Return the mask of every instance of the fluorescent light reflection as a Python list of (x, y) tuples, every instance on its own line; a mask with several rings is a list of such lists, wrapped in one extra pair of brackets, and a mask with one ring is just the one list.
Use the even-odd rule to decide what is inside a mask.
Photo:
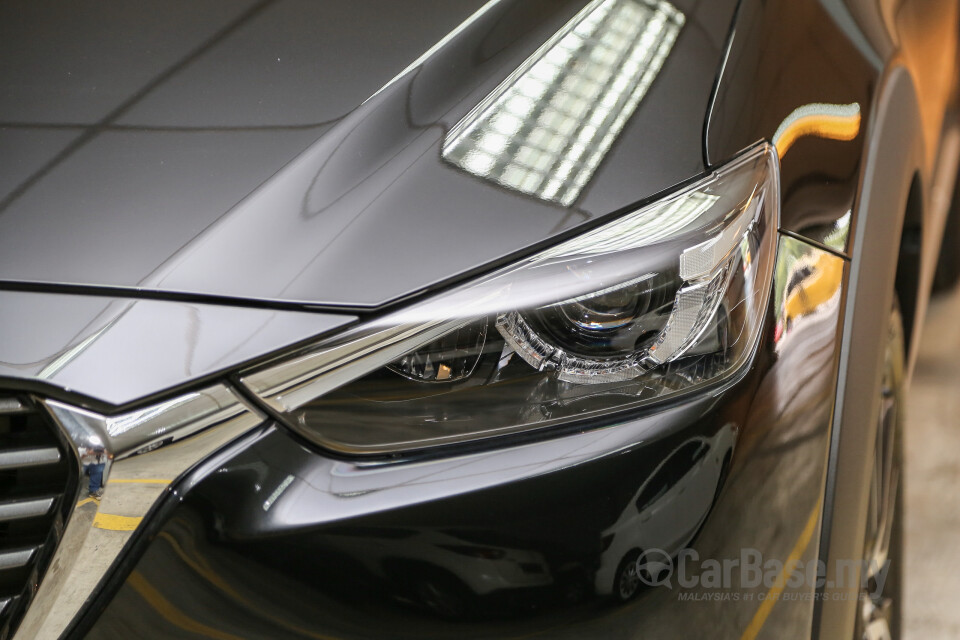
[(568, 206), (576, 200), (656, 77), (672, 47), (684, 22), (684, 15), (667, 1), (631, 0), (593, 0), (450, 131), (441, 153), (444, 159), (469, 172), (515, 190)]

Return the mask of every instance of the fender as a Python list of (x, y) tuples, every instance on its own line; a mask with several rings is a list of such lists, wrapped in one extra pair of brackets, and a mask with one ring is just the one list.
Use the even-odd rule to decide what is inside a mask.
[[(895, 58), (882, 76), (869, 126), (868, 145), (856, 207), (852, 257), (843, 322), (841, 353), (820, 540), (820, 559), (827, 564), (826, 584), (836, 584), (838, 560), (859, 559), (863, 554), (863, 535), (867, 509), (871, 457), (864, 453), (874, 449), (878, 411), (876, 391), (879, 387), (888, 316), (893, 301), (898, 255), (911, 187), (917, 179), (921, 194), (931, 178), (923, 170), (924, 147), (917, 94), (912, 78), (906, 67)], [(845, 588), (821, 587), (814, 618), (814, 637), (823, 638), (852, 636), (857, 602), (857, 584)]]

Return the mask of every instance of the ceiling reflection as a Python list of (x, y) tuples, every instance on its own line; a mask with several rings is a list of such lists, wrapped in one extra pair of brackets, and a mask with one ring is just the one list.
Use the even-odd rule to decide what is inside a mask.
[(536, 197), (568, 206), (577, 199), (659, 72), (685, 21), (684, 15), (667, 1), (627, 0), (594, 0), (555, 34), (449, 132), (442, 149), (442, 158), (470, 173)]

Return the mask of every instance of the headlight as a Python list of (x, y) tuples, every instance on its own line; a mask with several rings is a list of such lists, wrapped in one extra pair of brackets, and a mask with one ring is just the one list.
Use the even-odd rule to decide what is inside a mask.
[(777, 157), (771, 146), (759, 145), (708, 177), (668, 197), (494, 273), (241, 376), (241, 382), (302, 435), (330, 449), (352, 453), (385, 453), (542, 428), (632, 409), (725, 380), (743, 368), (755, 349), (771, 285), (779, 195)]

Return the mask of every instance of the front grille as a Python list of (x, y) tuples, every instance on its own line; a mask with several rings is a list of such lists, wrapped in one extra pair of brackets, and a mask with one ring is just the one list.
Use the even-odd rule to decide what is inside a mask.
[(77, 464), (56, 427), (42, 409), (25, 397), (0, 396), (0, 640), (10, 637), (27, 608), (52, 557), (63, 530), (72, 502), (65, 496), (75, 496), (78, 482)]

